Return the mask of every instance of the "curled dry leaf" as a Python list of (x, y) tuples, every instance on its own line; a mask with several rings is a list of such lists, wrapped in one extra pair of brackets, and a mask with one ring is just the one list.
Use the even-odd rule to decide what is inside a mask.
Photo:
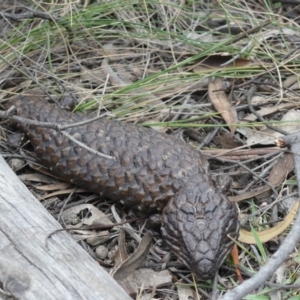
[(62, 214), (62, 218), (65, 223), (68, 224), (70, 219), (74, 219), (74, 216), (82, 216), (77, 224), (77, 227), (81, 227), (85, 225), (89, 226), (98, 224), (109, 225), (113, 225), (113, 222), (102, 212), (96, 207), (94, 205), (90, 204), (82, 204), (70, 208), (65, 210)]
[(64, 224), (69, 225), (67, 228), (74, 228), (74, 231), (78, 234), (75, 236), (74, 234), (73, 237), (77, 240), (81, 240), (85, 239), (88, 244), (95, 246), (105, 242), (109, 237), (109, 231), (105, 230), (97, 232), (96, 231), (92, 231), (76, 229), (75, 228), (80, 228), (84, 225), (89, 226), (97, 225), (101, 224), (106, 225), (113, 225), (113, 222), (103, 213), (96, 207), (90, 204), (81, 204), (83, 205), (78, 205), (65, 210), (61, 216)]
[(223, 89), (223, 83), (221, 78), (216, 78), (215, 80), (211, 80), (209, 84), (208, 90), (209, 96), (211, 102), (214, 106), (217, 111), (220, 112), (224, 120), (229, 127), (232, 134), (235, 132), (236, 126), (232, 124), (237, 124), (238, 120), (237, 119), (237, 115), (236, 111), (231, 105), (225, 92), (221, 90)]
[(146, 233), (142, 239), (140, 244), (136, 251), (125, 261), (119, 267), (114, 273), (113, 277), (118, 281), (124, 280), (127, 276), (133, 272), (145, 259), (149, 251), (151, 245), (152, 239), (152, 235), (150, 232)]
[(158, 288), (172, 284), (172, 277), (168, 271), (166, 270), (158, 272), (154, 271), (150, 269), (141, 269), (134, 271), (125, 279), (118, 282), (123, 288), (131, 297), (135, 297), (140, 289), (145, 290), (154, 290), (154, 292)]
[[(277, 236), (283, 232), (290, 226), (293, 221), (299, 207), (299, 201), (297, 201), (292, 209), (282, 222), (279, 223), (273, 227), (259, 232), (257, 232), (257, 234), (261, 242), (264, 243), (269, 241)], [(239, 237), (239, 241), (249, 244), (256, 244), (256, 241), (252, 233), (241, 228)]]

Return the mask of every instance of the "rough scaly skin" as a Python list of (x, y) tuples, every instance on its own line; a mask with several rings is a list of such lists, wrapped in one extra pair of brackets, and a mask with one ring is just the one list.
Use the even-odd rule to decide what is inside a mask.
[[(27, 134), (41, 163), (62, 179), (73, 183), (93, 192), (151, 214), (157, 211), (162, 211), (162, 221), (161, 232), (166, 243), (178, 258), (202, 279), (212, 278), (232, 248), (233, 243), (229, 237), (237, 238), (239, 226), (235, 207), (222, 193), (218, 191), (211, 180), (207, 161), (199, 152), (188, 145), (183, 141), (167, 135), (158, 133), (154, 130), (103, 118), (92, 123), (65, 130), (79, 141), (100, 152), (108, 155), (115, 156), (116, 160), (100, 157), (79, 146), (56, 130), (21, 124), (16, 125)], [(39, 97), (25, 96), (19, 96), (8, 101), (7, 108), (15, 105), (18, 116), (44, 122), (51, 122), (65, 124), (81, 121), (90, 117), (68, 112), (46, 102)]]

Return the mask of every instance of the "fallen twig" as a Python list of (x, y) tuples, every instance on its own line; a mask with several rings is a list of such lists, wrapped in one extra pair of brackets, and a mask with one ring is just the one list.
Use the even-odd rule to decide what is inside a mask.
[(52, 22), (56, 21), (59, 19), (50, 15), (50, 14), (39, 11), (30, 11), (26, 13), (14, 14), (10, 13), (0, 12), (0, 18), (5, 18), (17, 21), (18, 20), (27, 19), (38, 18), (48, 20)]
[(31, 8), (25, 6), (21, 6), (21, 7), (29, 11), (25, 13), (14, 14), (12, 13), (1, 12), (0, 10), (0, 18), (5, 18), (17, 21), (18, 20), (27, 19), (38, 18), (47, 20), (52, 22), (60, 20), (58, 19), (60, 18), (53, 17), (51, 14), (44, 12), (36, 10), (32, 10)]

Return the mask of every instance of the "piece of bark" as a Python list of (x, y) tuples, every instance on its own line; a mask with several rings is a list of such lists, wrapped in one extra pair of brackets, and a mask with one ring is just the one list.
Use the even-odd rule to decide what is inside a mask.
[(57, 300), (64, 299), (79, 299), (116, 300), (122, 299), (127, 300), (131, 299), (110, 275), (103, 269), (64, 231), (53, 235), (45, 242), (48, 235), (61, 227), (56, 221), (35, 198), (9, 167), (0, 154), (0, 275), (0, 285), (13, 296), (18, 299), (53, 299)]

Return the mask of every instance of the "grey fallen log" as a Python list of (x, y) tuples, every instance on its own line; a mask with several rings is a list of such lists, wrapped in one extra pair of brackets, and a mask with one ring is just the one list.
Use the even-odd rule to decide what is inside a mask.
[(4, 290), (10, 292), (15, 298), (24, 300), (43, 299), (68, 299), (127, 300), (131, 299), (112, 277), (103, 269), (65, 232), (59, 232), (51, 237), (46, 245), (46, 236), (61, 227), (57, 221), (53, 218), (18, 178), (0, 154), (0, 281), (3, 285)]

